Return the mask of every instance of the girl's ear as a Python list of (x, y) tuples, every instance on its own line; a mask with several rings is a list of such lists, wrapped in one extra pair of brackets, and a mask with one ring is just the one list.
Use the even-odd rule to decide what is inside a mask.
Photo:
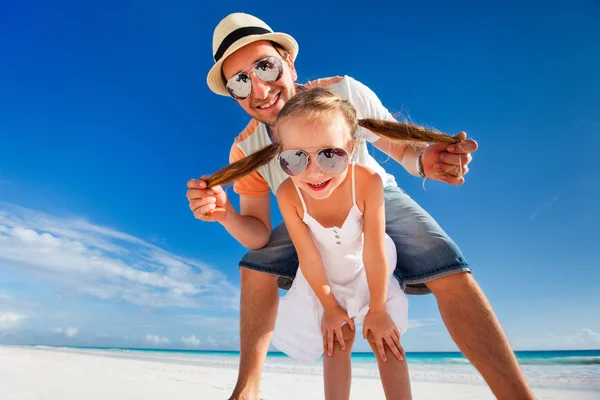
[(356, 137), (354, 137), (350, 140), (349, 144), (350, 150), (350, 160), (352, 161), (355, 159), (356, 155), (355, 153), (357, 145), (357, 141)]

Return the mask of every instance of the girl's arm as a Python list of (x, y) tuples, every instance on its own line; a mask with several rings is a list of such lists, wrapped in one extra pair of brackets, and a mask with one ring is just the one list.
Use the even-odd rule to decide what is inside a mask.
[(334, 297), (326, 275), (321, 256), (315, 245), (313, 240), (307, 227), (302, 220), (297, 209), (298, 199), (296, 191), (292, 182), (288, 179), (281, 184), (277, 192), (277, 199), (281, 213), (290, 236), (298, 254), (299, 262), (302, 272), (324, 308), (324, 309), (329, 310), (337, 308), (338, 304)]
[(372, 171), (359, 167), (357, 177), (357, 186), (365, 189), (364, 208), (364, 245), (363, 256), (370, 294), (370, 301), (369, 312), (365, 318), (363, 326), (363, 337), (367, 338), (370, 330), (379, 355), (383, 361), (387, 361), (385, 343), (399, 361), (403, 361), (404, 351), (400, 343), (400, 334), (395, 324), (387, 312), (386, 305), (388, 281), (388, 268), (385, 244), (385, 205), (383, 185), (380, 177)]
[(379, 175), (370, 170), (356, 166), (355, 170), (356, 176), (356, 186), (362, 188), (365, 194), (364, 201), (364, 243), (363, 258), (370, 294), (370, 310), (374, 313), (386, 311), (386, 304), (388, 281), (388, 265), (385, 246), (385, 216), (383, 183)]

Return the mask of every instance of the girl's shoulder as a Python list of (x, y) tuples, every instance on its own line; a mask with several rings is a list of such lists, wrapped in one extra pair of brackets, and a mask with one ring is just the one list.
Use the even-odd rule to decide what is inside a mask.
[(302, 219), (304, 216), (303, 211), (303, 207), (295, 186), (291, 178), (288, 178), (282, 182), (278, 188), (276, 193), (276, 197), (279, 207), (281, 211), (287, 210), (296, 214)]
[(277, 190), (276, 195), (278, 201), (285, 200), (290, 200), (295, 197), (297, 197), (296, 192), (295, 186), (291, 179), (292, 178), (287, 178), (280, 184)]
[(367, 191), (373, 189), (373, 188), (383, 184), (381, 177), (376, 171), (365, 165), (355, 164), (354, 169), (357, 194), (358, 195), (360, 191)]
[(381, 175), (367, 166), (355, 164), (355, 191), (357, 204), (360, 210), (364, 213), (366, 203), (369, 198), (373, 199), (373, 198), (377, 199), (379, 196), (383, 197), (383, 182), (381, 178)]

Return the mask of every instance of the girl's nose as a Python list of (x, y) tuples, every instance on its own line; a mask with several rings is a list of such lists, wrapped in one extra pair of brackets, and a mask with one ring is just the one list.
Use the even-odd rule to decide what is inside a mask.
[(305, 171), (305, 176), (309, 178), (317, 178), (321, 177), (325, 174), (324, 173), (316, 161), (315, 157), (316, 156), (313, 155), (309, 156), (309, 163)]

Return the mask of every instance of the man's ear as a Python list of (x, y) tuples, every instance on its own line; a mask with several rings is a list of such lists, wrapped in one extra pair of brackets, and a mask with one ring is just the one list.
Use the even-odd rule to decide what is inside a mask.
[(297, 73), (295, 69), (294, 61), (292, 59), (291, 54), (290, 56), (289, 52), (285, 58), (286, 63), (287, 63), (293, 78), (294, 83), (296, 81), (298, 77)]

